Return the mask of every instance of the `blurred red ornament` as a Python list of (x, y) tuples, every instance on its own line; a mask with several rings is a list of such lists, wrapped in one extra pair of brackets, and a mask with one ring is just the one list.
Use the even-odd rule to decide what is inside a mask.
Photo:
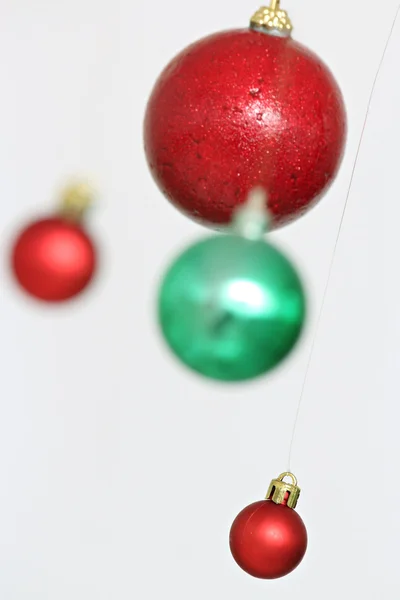
[(217, 33), (192, 44), (175, 57), (160, 75), (148, 102), (144, 127), (145, 150), (152, 175), (166, 197), (187, 215), (205, 224), (220, 225), (230, 222), (233, 208), (244, 201), (252, 187), (261, 186), (269, 193), (269, 206), (275, 227), (288, 223), (304, 213), (315, 204), (332, 181), (340, 164), (346, 139), (346, 114), (341, 93), (330, 71), (318, 57), (290, 37), (268, 33), (273, 28), (263, 24), (256, 28), (253, 16), (252, 28)]
[(96, 267), (96, 252), (91, 240), (75, 217), (80, 216), (85, 207), (76, 202), (78, 198), (82, 202), (82, 188), (74, 188), (69, 189), (67, 200), (64, 205), (64, 209), (60, 216), (38, 220), (28, 225), (17, 237), (12, 252), (12, 266), (16, 279), (26, 292), (38, 299), (49, 302), (59, 302), (67, 300), (77, 295), (88, 285), (92, 278)]
[(240, 512), (233, 523), (230, 534), (230, 546), (233, 557), (240, 567), (249, 574), (255, 577), (265, 579), (275, 579), (286, 575), (295, 569), (304, 557), (307, 546), (307, 533), (304, 523), (296, 511), (289, 504), (295, 506), (300, 491), (294, 478), (295, 485), (285, 483), (282, 479), (287, 475), (295, 477), (287, 473), (272, 482), (266, 500), (253, 503)]

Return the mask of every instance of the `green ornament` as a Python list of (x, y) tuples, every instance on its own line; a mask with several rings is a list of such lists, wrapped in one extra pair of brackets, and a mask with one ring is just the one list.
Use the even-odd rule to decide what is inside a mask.
[(280, 251), (259, 237), (259, 232), (254, 236), (217, 234), (195, 243), (185, 251), (172, 263), (161, 284), (158, 307), (160, 326), (167, 343), (178, 358), (190, 368), (209, 378), (226, 381), (238, 381), (251, 379), (267, 372), (276, 366), (289, 354), (299, 337), (305, 320), (305, 296), (301, 281), (294, 267)]

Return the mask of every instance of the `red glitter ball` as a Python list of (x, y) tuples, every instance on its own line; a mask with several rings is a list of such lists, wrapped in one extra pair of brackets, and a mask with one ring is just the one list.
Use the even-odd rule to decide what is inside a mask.
[(254, 577), (265, 579), (275, 579), (286, 575), (296, 568), (304, 557), (307, 547), (307, 533), (304, 523), (296, 511), (284, 505), (279, 505), (269, 500), (263, 500), (249, 505), (239, 513), (232, 526), (230, 534), (230, 546), (233, 557), (241, 568)]
[(330, 71), (317, 56), (289, 37), (284, 38), (246, 29), (218, 33), (203, 39), (190, 46), (173, 59), (160, 76), (154, 88), (147, 107), (144, 128), (145, 151), (152, 174), (162, 191), (171, 202), (186, 214), (203, 223), (218, 226), (229, 222), (234, 208), (245, 200), (250, 190), (257, 186), (263, 186), (269, 194), (269, 206), (275, 227), (287, 223), (305, 213), (327, 189), (340, 165), (346, 139), (346, 115), (341, 93)]
[(21, 286), (31, 295), (41, 300), (52, 302), (58, 302), (67, 300), (79, 294), (89, 283), (94, 273), (96, 260), (95, 252), (92, 242), (82, 228), (77, 224), (62, 218), (47, 218), (32, 223), (20, 233), (15, 243), (12, 254), (12, 266), (16, 277)]

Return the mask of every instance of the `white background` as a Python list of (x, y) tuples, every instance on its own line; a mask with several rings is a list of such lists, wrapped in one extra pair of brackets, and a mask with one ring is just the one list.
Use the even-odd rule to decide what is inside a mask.
[[(252, 579), (235, 566), (228, 548), (229, 526), (242, 507), (263, 497), (271, 478), (286, 469), (290, 437), (308, 352), (373, 79), (396, 8), (396, 0), (386, 0), (384, 12), (371, 0), (340, 4), (315, 0), (286, 3), (296, 27), (294, 36), (326, 60), (342, 87), (348, 109), (349, 135), (345, 162), (331, 191), (308, 216), (273, 236), (298, 262), (310, 287), (311, 317), (307, 334), (294, 357), (272, 376), (250, 384), (228, 387), (206, 383), (180, 367), (163, 347), (153, 316), (157, 282), (169, 256), (204, 232), (175, 211), (159, 194), (147, 171), (142, 146), (142, 115), (152, 84), (167, 60), (188, 43), (213, 31), (246, 25), (257, 4), (206, 0), (199, 5), (176, 0), (137, 3), (130, 0), (0, 0), (0, 224), (1, 228), (0, 339), (0, 594), (1, 600), (138, 600), (271, 599), (336, 600), (398, 598), (399, 512), (398, 437), (399, 407), (399, 173), (400, 91), (398, 68), (400, 21), (396, 28), (374, 97), (297, 429), (292, 465), (303, 491), (298, 509), (309, 530), (309, 549), (302, 566), (286, 579), (271, 582)], [(102, 251), (102, 269), (95, 286), (80, 300), (65, 307), (48, 308), (25, 299), (9, 279), (7, 255), (12, 234), (25, 220), (49, 211), (68, 176), (90, 175), (102, 194), (88, 224)]]

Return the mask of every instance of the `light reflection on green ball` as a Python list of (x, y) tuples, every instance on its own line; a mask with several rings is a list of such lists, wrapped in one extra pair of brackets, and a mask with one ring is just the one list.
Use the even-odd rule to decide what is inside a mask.
[(253, 378), (269, 371), (281, 362), (293, 348), (300, 335), (305, 319), (305, 299), (303, 287), (295, 268), (281, 252), (263, 240), (253, 241), (237, 235), (219, 235), (206, 238), (188, 248), (173, 262), (164, 277), (160, 288), (158, 309), (160, 326), (167, 343), (179, 359), (190, 368), (209, 378), (226, 381), (238, 381)]

